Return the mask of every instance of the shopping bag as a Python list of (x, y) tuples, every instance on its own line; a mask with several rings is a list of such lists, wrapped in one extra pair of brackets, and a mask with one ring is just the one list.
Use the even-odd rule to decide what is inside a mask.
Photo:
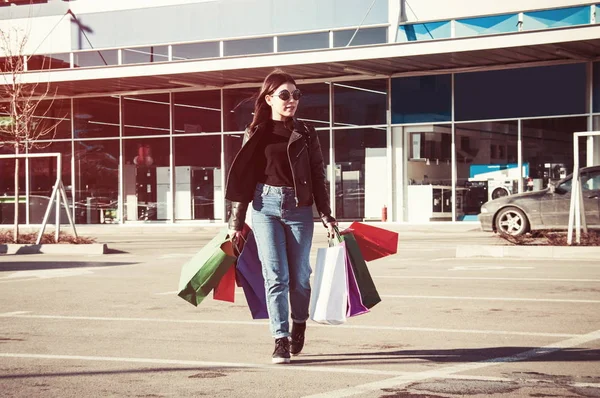
[[(369, 312), (369, 310), (363, 303), (359, 288), (356, 279), (349, 256), (346, 254), (346, 262), (347, 284), (348, 299), (347, 312), (347, 317), (352, 317), (360, 315)], [(345, 243), (342, 243), (344, 246), (345, 248)]]
[(254, 234), (251, 230), (247, 235), (245, 244), (240, 255), (237, 260), (236, 269), (236, 279), (242, 288), (253, 319), (268, 319), (265, 285), (262, 273), (262, 266), (258, 256), (258, 251)]
[(231, 302), (235, 302), (235, 293), (236, 277), (235, 264), (232, 264), (228, 269), (225, 274), (221, 279), (213, 291), (213, 299), (218, 300)]
[(342, 236), (351, 232), (354, 236), (363, 257), (365, 261), (370, 261), (397, 253), (398, 239), (398, 233), (384, 229), (358, 222), (353, 222), (349, 227), (340, 233)]
[(366, 264), (353, 233), (348, 232), (343, 235), (339, 235), (339, 239), (345, 242), (348, 256), (351, 263), (362, 300), (363, 305), (369, 309), (381, 301), (380, 297), (375, 286)]
[(315, 267), (313, 285), (311, 293), (310, 313), (310, 319), (316, 322), (324, 324), (337, 325), (342, 324), (346, 322), (348, 301), (346, 263), (346, 248), (344, 244), (342, 244), (326, 248), (319, 248), (317, 251), (317, 259)]
[(178, 296), (196, 306), (201, 303), (206, 296), (218, 285), (220, 281), (234, 263), (235, 258), (230, 250), (227, 229), (221, 231), (191, 259), (183, 265), (180, 276)]

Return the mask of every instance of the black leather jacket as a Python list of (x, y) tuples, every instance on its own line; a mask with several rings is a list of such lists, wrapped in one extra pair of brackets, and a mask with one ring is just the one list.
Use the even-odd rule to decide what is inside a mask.
[[(315, 128), (293, 118), (293, 131), (288, 142), (288, 157), (290, 162), (294, 184), (297, 206), (311, 206), (314, 202), (324, 224), (335, 220), (331, 215), (330, 205), (323, 159), (320, 145)], [(229, 229), (243, 230), (248, 205), (253, 199), (255, 188), (258, 181), (257, 173), (261, 171), (253, 169), (253, 158), (260, 134), (264, 132), (268, 124), (264, 123), (256, 126), (251, 130), (246, 130), (242, 147), (236, 156), (229, 170), (225, 194), (225, 198), (233, 203), (229, 220)]]

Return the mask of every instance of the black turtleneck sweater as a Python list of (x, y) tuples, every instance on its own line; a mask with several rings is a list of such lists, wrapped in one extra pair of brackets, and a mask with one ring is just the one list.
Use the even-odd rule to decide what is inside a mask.
[(264, 174), (258, 178), (259, 181), (268, 185), (293, 187), (293, 178), (287, 151), (288, 144), (292, 131), (286, 128), (283, 121), (279, 121), (271, 120), (269, 127), (265, 130), (257, 153), (259, 170), (264, 170)]

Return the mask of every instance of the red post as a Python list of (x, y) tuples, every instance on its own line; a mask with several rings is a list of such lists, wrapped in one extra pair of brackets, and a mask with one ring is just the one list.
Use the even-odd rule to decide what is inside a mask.
[(382, 213), (381, 220), (382, 222), (386, 222), (387, 220), (387, 207), (385, 204), (382, 209)]

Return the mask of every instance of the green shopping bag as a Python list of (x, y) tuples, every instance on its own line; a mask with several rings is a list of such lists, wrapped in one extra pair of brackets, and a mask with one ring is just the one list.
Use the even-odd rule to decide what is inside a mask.
[(227, 229), (221, 231), (189, 261), (183, 265), (180, 276), (178, 296), (196, 306), (218, 285), (220, 281), (234, 263), (236, 259), (232, 252), (231, 248), (225, 246), (230, 246)]
[(346, 242), (346, 248), (356, 279), (361, 296), (363, 305), (369, 309), (371, 308), (381, 301), (381, 299), (377, 291), (362, 254), (359, 248), (357, 241), (352, 233), (346, 233), (340, 236), (338, 231), (338, 240)]

